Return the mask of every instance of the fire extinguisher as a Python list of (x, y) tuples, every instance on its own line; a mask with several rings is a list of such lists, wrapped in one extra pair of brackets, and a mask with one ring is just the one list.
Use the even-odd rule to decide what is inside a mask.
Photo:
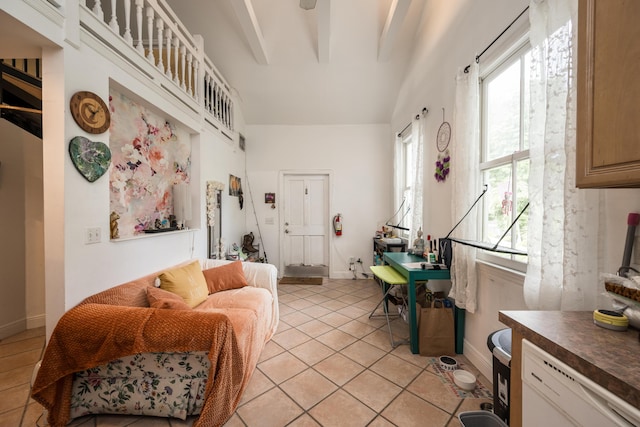
[(334, 231), (336, 236), (341, 236), (342, 234), (342, 227), (341, 216), (339, 213), (333, 217), (333, 225)]

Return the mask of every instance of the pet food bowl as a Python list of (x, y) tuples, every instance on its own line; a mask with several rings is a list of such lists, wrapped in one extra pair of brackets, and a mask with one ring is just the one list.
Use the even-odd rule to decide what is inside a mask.
[(453, 370), (453, 375), (455, 384), (464, 390), (470, 391), (475, 389), (476, 385), (476, 377), (471, 373), (465, 370), (461, 369)]
[(439, 360), (439, 365), (442, 370), (447, 371), (452, 371), (457, 369), (458, 365), (457, 360), (453, 358), (448, 356), (440, 356), (438, 360)]

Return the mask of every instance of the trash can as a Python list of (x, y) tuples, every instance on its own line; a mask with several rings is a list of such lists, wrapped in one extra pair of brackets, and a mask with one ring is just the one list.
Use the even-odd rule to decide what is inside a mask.
[(493, 413), (486, 411), (466, 411), (468, 412), (463, 412), (458, 415), (458, 418), (462, 427), (508, 427), (498, 416)]
[(493, 355), (493, 391), (494, 399), (493, 403), (494, 409), (494, 413), (508, 426), (510, 418), (510, 378), (511, 348), (512, 336), (510, 328), (505, 328), (494, 332), (488, 336), (487, 344)]

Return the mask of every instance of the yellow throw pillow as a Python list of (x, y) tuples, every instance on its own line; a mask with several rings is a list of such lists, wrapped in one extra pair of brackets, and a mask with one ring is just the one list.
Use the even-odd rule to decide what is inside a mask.
[(160, 288), (178, 295), (184, 299), (185, 303), (192, 308), (198, 305), (207, 299), (208, 293), (207, 283), (205, 279), (198, 261), (195, 261), (190, 264), (165, 271), (158, 276), (160, 280)]

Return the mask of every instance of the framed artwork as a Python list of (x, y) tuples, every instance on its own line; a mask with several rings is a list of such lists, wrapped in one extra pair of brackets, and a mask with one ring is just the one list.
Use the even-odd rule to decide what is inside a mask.
[(233, 175), (229, 175), (229, 195), (232, 196), (238, 196), (243, 193), (242, 192), (241, 183), (241, 178), (237, 177)]
[[(178, 184), (186, 184), (190, 183), (191, 144), (189, 135), (181, 125), (171, 122), (112, 88), (109, 93), (111, 125), (109, 137), (109, 147), (112, 166), (105, 162), (101, 164), (108, 169), (110, 190), (110, 205), (109, 212), (114, 212), (120, 217), (117, 221), (119, 239), (127, 238), (142, 234), (149, 230), (157, 229), (157, 222), (169, 221), (170, 216), (174, 215), (173, 188)], [(101, 159), (107, 159), (106, 147), (96, 149), (88, 140), (80, 152), (84, 157), (95, 152), (99, 153)]]
[(265, 193), (265, 203), (267, 204), (271, 204), (275, 203), (275, 193)]
[(245, 137), (241, 134), (239, 134), (239, 148), (243, 151), (245, 151)]

